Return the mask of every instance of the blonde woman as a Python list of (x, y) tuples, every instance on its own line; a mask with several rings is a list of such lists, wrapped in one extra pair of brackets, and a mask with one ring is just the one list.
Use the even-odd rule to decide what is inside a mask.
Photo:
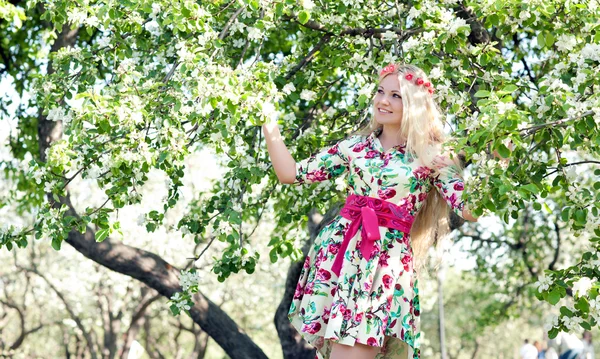
[(317, 358), (344, 359), (420, 359), (420, 310), (417, 272), (436, 236), (441, 237), (448, 229), (449, 208), (466, 220), (477, 221), (464, 206), (462, 195), (464, 184), (455, 158), (441, 149), (444, 139), (441, 114), (433, 98), (434, 88), (424, 72), (415, 66), (391, 64), (381, 70), (377, 91), (373, 100), (373, 116), (367, 128), (308, 158), (296, 163), (283, 142), (276, 123), (263, 125), (268, 150), (275, 172), (282, 183), (298, 185), (322, 181), (345, 175), (348, 183), (346, 204), (337, 216), (320, 231), (305, 260), (289, 314), (291, 322), (307, 341), (317, 348)]

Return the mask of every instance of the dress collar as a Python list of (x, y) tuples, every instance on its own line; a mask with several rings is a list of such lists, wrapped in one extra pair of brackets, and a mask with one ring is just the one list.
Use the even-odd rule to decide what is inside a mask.
[[(368, 142), (371, 149), (376, 150), (382, 153), (384, 153), (383, 147), (378, 137), (382, 131), (381, 127), (372, 131), (369, 135), (367, 139)], [(403, 145), (398, 145), (394, 146), (387, 150), (388, 151), (392, 150), (390, 149), (395, 149), (403, 153), (405, 152), (405, 148), (406, 146), (405, 144)]]

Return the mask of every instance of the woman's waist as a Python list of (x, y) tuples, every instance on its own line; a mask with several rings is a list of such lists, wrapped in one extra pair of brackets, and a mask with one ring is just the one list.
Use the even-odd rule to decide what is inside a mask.
[(405, 206), (400, 206), (388, 201), (375, 197), (352, 194), (347, 197), (346, 202), (340, 213), (341, 216), (350, 220), (356, 219), (360, 217), (365, 217), (367, 211), (369, 212), (368, 216), (376, 217), (380, 225), (385, 226), (400, 227), (397, 229), (409, 230), (415, 219)]

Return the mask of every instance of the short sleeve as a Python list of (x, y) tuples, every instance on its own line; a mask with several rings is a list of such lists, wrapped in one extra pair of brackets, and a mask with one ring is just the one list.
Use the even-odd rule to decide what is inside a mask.
[(462, 196), (464, 189), (464, 180), (462, 176), (462, 172), (456, 164), (449, 157), (443, 156), (437, 156), (434, 161), (434, 165), (438, 173), (432, 180), (433, 185), (449, 205), (452, 211), (462, 218), (464, 217), (462, 213), (465, 204)]
[(332, 146), (328, 147), (313, 155), (303, 160), (296, 163), (296, 177), (293, 184), (309, 184), (332, 179), (339, 176), (344, 173), (349, 169), (348, 144), (348, 140), (345, 139)]

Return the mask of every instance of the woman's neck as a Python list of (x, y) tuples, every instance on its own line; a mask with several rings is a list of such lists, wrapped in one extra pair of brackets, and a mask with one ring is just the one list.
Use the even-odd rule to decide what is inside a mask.
[(394, 147), (400, 145), (406, 145), (406, 138), (398, 139), (397, 134), (400, 130), (399, 126), (392, 127), (388, 125), (384, 125), (381, 130), (377, 137), (379, 138), (380, 143), (391, 144), (387, 147)]

